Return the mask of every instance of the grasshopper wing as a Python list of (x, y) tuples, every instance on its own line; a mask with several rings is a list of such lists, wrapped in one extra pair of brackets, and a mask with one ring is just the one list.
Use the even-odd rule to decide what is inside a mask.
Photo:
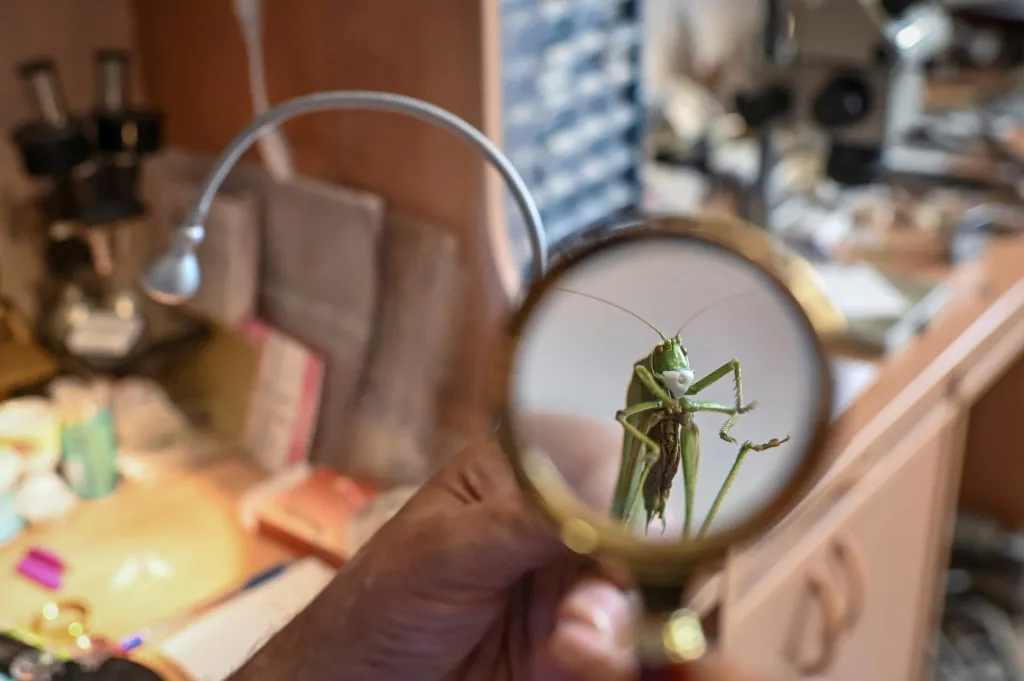
[[(645, 471), (646, 447), (643, 443), (628, 431), (624, 430), (621, 461), (612, 508), (613, 517), (619, 520), (629, 522), (639, 499)], [(626, 407), (655, 399), (637, 377), (634, 371), (627, 390)], [(633, 423), (643, 434), (648, 432), (657, 416), (653, 411), (630, 417)], [(649, 354), (634, 365), (644, 365), (649, 367), (652, 361)]]

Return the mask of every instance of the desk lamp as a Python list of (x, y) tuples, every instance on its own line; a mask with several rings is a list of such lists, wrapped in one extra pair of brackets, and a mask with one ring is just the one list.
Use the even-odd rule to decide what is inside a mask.
[(155, 301), (168, 305), (181, 304), (196, 294), (201, 284), (201, 274), (196, 250), (205, 237), (205, 223), (211, 209), (214, 197), (232, 169), (244, 154), (258, 139), (289, 119), (305, 114), (330, 110), (373, 110), (405, 114), (448, 130), (480, 152), (502, 177), (523, 216), (533, 253), (532, 276), (539, 279), (546, 270), (547, 251), (546, 238), (539, 211), (522, 178), (504, 154), (478, 130), (462, 119), (439, 107), (413, 98), (389, 93), (366, 91), (330, 91), (297, 97), (270, 109), (258, 117), (235, 137), (221, 154), (201, 185), (199, 195), (183, 223), (174, 234), (168, 250), (153, 262), (144, 278), (145, 289)]

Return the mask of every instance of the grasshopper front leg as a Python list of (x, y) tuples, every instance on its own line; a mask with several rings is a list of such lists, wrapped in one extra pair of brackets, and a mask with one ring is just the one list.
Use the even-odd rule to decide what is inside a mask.
[(686, 411), (695, 412), (708, 412), (728, 414), (729, 418), (719, 431), (720, 438), (728, 442), (735, 443), (735, 440), (728, 435), (729, 431), (734, 425), (740, 414), (746, 413), (754, 408), (755, 404), (751, 404), (740, 408), (713, 402), (699, 401), (686, 399), (685, 404)]
[[(734, 380), (735, 396), (735, 405), (729, 418), (719, 431), (719, 435), (723, 440), (735, 444), (736, 440), (730, 436), (729, 432), (735, 424), (739, 415), (753, 410), (757, 405), (756, 401), (743, 406), (742, 391), (741, 366), (738, 360), (733, 359), (720, 367), (692, 385), (686, 394), (697, 394), (732, 372)], [(719, 409), (702, 409), (708, 411), (724, 411)]]
[(686, 395), (696, 395), (711, 385), (732, 373), (734, 381), (735, 409), (740, 413), (752, 410), (756, 405), (756, 401), (744, 407), (742, 397), (741, 365), (738, 360), (733, 359), (707, 375), (703, 378), (693, 383), (687, 391)]
[(655, 378), (649, 369), (641, 364), (637, 364), (634, 368), (635, 375), (641, 382), (647, 390), (666, 406), (678, 407), (679, 401), (670, 395), (660, 383)]
[[(735, 424), (739, 415), (753, 410), (757, 405), (756, 401), (743, 406), (742, 389), (741, 366), (738, 360), (733, 359), (693, 384), (687, 392), (688, 395), (695, 395), (702, 391), (731, 373), (734, 379), (735, 405), (731, 411), (730, 417), (720, 430), (719, 434), (722, 439), (731, 443), (737, 442), (727, 434)], [(705, 408), (701, 411), (712, 411), (725, 412), (720, 405), (713, 405), (717, 408)]]

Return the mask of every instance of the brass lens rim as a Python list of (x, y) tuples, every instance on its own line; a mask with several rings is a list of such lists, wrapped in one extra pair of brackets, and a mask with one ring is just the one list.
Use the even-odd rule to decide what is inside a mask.
[[(80, 636), (88, 634), (91, 611), (87, 603), (80, 600), (68, 599), (47, 602), (34, 616), (30, 625), (30, 632), (48, 641), (75, 640)], [(76, 634), (70, 631), (71, 627), (76, 626), (82, 630)]]
[[(769, 530), (799, 503), (822, 469), (832, 409), (833, 383), (829, 360), (820, 338), (836, 329), (835, 313), (818, 305), (821, 292), (806, 284), (806, 261), (789, 251), (764, 230), (738, 220), (701, 216), (649, 218), (613, 229), (592, 240), (586, 240), (553, 260), (546, 277), (533, 283), (524, 301), (509, 323), (502, 353), (498, 437), (521, 486), (554, 526), (555, 531), (569, 541), (582, 532), (588, 536), (576, 546), (585, 545), (588, 553), (608, 555), (622, 562), (640, 584), (679, 583), (699, 568), (719, 563), (729, 549)], [(674, 543), (647, 542), (623, 532), (618, 524), (586, 507), (553, 470), (540, 468), (519, 439), (514, 429), (512, 402), (515, 355), (522, 334), (536, 307), (544, 300), (551, 287), (584, 260), (652, 237), (692, 240), (748, 261), (798, 314), (794, 316), (811, 345), (818, 370), (818, 402), (811, 426), (804, 456), (777, 496), (755, 515), (722, 532), (698, 541)]]

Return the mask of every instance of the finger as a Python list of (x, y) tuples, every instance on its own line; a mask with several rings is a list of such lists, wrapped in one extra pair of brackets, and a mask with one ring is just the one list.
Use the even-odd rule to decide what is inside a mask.
[(636, 674), (634, 641), (633, 637), (636, 608), (627, 593), (602, 579), (590, 577), (582, 580), (574, 586), (562, 601), (549, 644), (551, 656), (564, 672), (591, 681), (631, 681)]
[(606, 511), (610, 505), (620, 463), (622, 442), (621, 432), (611, 425), (573, 415), (531, 412), (522, 415), (518, 420), (523, 439), (546, 453), (557, 472), (581, 501), (596, 510)]

